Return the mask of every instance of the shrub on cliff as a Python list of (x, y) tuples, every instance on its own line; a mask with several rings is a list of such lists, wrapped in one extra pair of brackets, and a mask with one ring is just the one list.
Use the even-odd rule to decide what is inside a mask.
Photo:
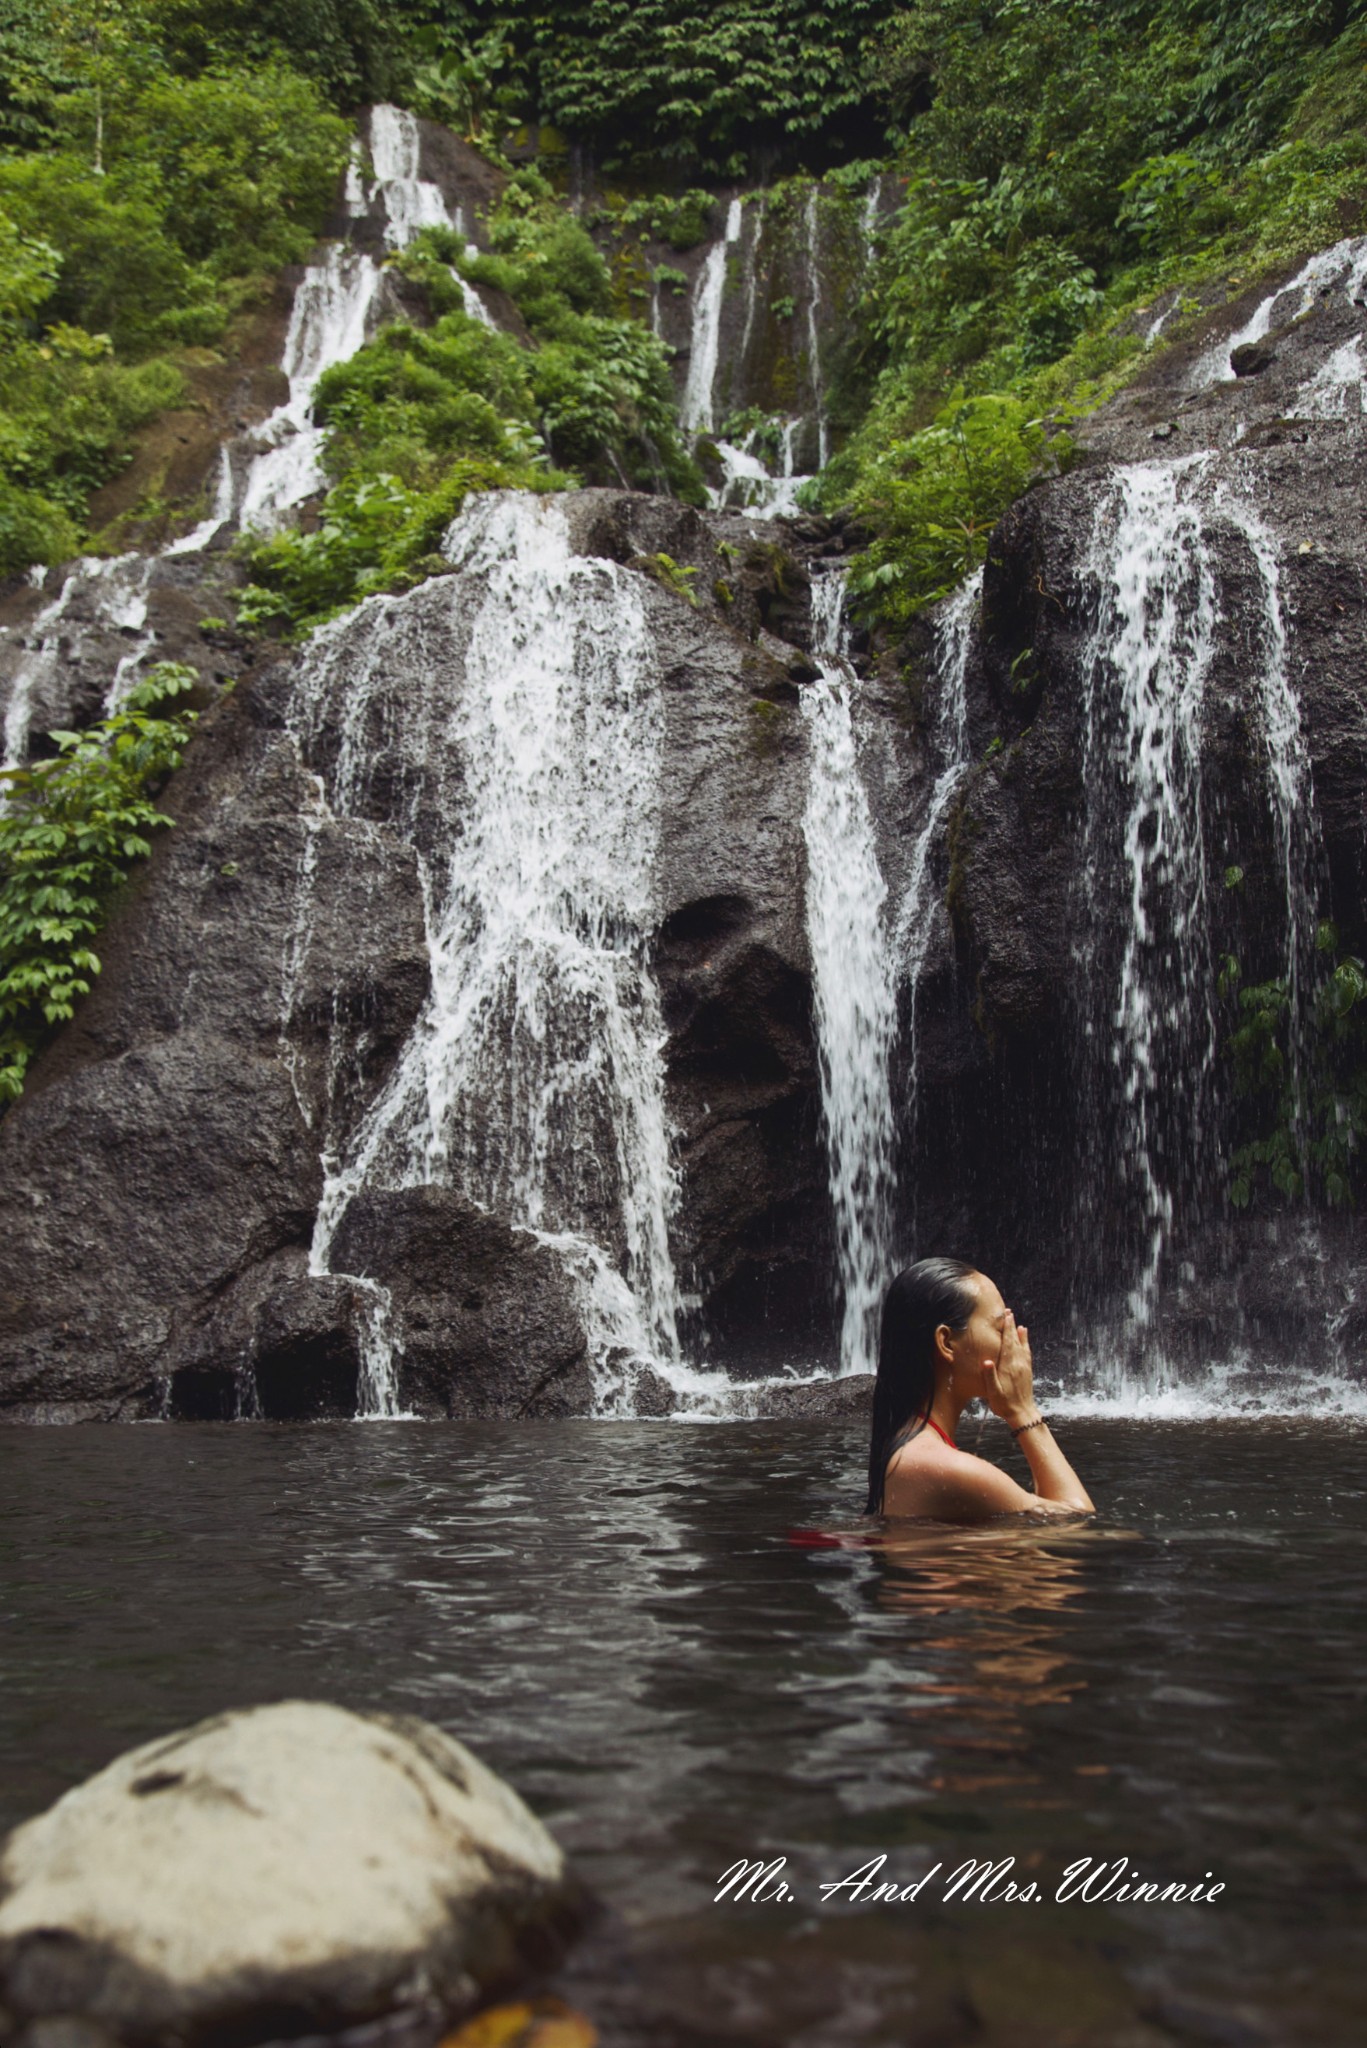
[(179, 763), (195, 712), (170, 708), (197, 680), (194, 670), (169, 662), (154, 668), (117, 711), (83, 733), (55, 732), (56, 757), (0, 772), (0, 1096), (0, 1105), (19, 1096), (32, 1056), (89, 990), (101, 964), (90, 943), (105, 921), (111, 897), (134, 863), (150, 851), (149, 834), (174, 822), (152, 803), (149, 793)]

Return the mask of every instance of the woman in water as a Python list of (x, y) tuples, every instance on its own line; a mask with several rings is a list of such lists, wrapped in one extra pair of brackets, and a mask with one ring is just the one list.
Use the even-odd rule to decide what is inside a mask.
[[(956, 1259), (936, 1258), (919, 1261), (899, 1274), (890, 1287), (883, 1307), (870, 1455), (868, 1513), (974, 1523), (1026, 1511), (1054, 1516), (1093, 1512), (1093, 1503), (1062, 1454), (1035, 1403), (1028, 1331), (1018, 1328), (997, 1287), (984, 1274)], [(1027, 1492), (999, 1467), (956, 1446), (955, 1435), (963, 1410), (978, 1397), (1007, 1424), (1030, 1465), (1036, 1491)]]

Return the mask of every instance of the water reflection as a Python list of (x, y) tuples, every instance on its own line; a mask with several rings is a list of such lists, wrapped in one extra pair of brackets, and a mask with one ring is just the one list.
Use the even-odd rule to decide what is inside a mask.
[(889, 1705), (915, 1721), (922, 1741), (929, 1737), (939, 1755), (928, 1784), (937, 1793), (955, 1796), (1009, 1795), (1018, 1803), (1032, 1803), (1043, 1776), (1033, 1760), (1029, 1718), (1040, 1706), (1070, 1703), (1088, 1683), (1067, 1652), (1066, 1609), (1084, 1588), (1083, 1560), (1064, 1538), (1039, 1530), (918, 1530), (893, 1531), (869, 1551), (876, 1570), (874, 1598), (879, 1608), (916, 1625), (919, 1656), (930, 1659), (930, 1670), (914, 1670), (895, 1689)]
[[(910, 2040), (987, 2048), (1154, 2048), (1181, 2038), (1153, 2013), (1241, 2014), (1247, 2041), (1335, 2048), (1361, 1986), (1362, 1936), (1353, 1888), (1367, 1863), (1360, 1700), (1367, 1673), (1361, 1622), (1367, 1507), (1359, 1440), (1341, 1430), (1077, 1425), (1088, 1483), (1138, 1534), (1106, 1524), (871, 1528), (850, 1519), (813, 1548), (784, 1539), (795, 1528), (828, 1530), (861, 1499), (862, 1433), (819, 1426), (749, 1424), (701, 1430), (525, 1425), (0, 1432), (0, 1613), (7, 1679), (0, 1693), (0, 1828), (123, 1748), (232, 1703), (301, 1694), (425, 1714), (477, 1748), (548, 1820), (618, 1919), (578, 1953), (575, 2001), (596, 2015), (609, 2048), (877, 2048)], [(1045, 1905), (1023, 1929), (994, 1907), (888, 1914), (823, 1909), (817, 1887), (881, 1852), (906, 1877), (969, 1855), (1009, 1856), (1051, 1888), (1074, 1857), (1123, 1855), (1164, 1880), (1215, 1868), (1231, 1889), (1208, 1916)], [(804, 1908), (787, 1916), (712, 1908), (717, 1876), (736, 1856), (785, 1853)], [(1022, 1971), (1030, 1981), (1033, 2032), (1020, 2019)]]

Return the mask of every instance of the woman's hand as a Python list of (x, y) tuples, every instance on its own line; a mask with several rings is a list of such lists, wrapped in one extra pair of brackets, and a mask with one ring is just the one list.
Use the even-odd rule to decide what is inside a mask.
[(1012, 1313), (1008, 1310), (1003, 1324), (1001, 1350), (997, 1360), (986, 1363), (983, 1368), (983, 1397), (991, 1411), (1014, 1428), (1034, 1420), (1038, 1413), (1033, 1394), (1032, 1356), (1026, 1327), (1017, 1327)]

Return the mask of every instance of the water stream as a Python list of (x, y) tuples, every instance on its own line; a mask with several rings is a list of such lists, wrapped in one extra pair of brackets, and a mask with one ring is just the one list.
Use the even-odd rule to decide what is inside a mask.
[[(1084, 760), (1087, 818), (1080, 886), (1080, 953), (1091, 1006), (1084, 1023), (1084, 1074), (1097, 1097), (1088, 1106), (1089, 1156), (1078, 1179), (1080, 1242), (1096, 1244), (1111, 1271), (1129, 1272), (1128, 1318), (1132, 1327), (1148, 1324), (1156, 1306), (1164, 1252), (1178, 1205), (1207, 1185), (1210, 1170), (1209, 1093), (1215, 1038), (1201, 813), (1200, 715), (1217, 620), (1215, 578), (1197, 495), (1204, 462), (1137, 464), (1117, 471), (1098, 508), (1090, 570), (1100, 595), (1085, 665)], [(1180, 1102), (1170, 1084), (1178, 1073), (1184, 1078)], [(1121, 934), (1118, 959), (1109, 938)]]
[(742, 223), (742, 201), (735, 197), (728, 204), (724, 235), (711, 246), (699, 271), (693, 293), (688, 367), (680, 411), (684, 427), (693, 432), (711, 433), (714, 427), (714, 389), (718, 367), (723, 297), (726, 288), (728, 259), (732, 246), (740, 239)]
[[(370, 762), (368, 711), (406, 661), (425, 681), (419, 702), (400, 704), (398, 737), (412, 791), (405, 821), (423, 860), (432, 996), (390, 1080), (357, 1132), (325, 1156), (326, 1181), (313, 1242), (313, 1270), (327, 1273), (339, 1222), (360, 1187), (450, 1186), (551, 1243), (578, 1280), (603, 1407), (624, 1394), (629, 1361), (676, 1361), (678, 1297), (668, 1238), (676, 1187), (663, 1090), (663, 1027), (646, 949), (652, 927), (651, 878), (656, 844), (662, 700), (637, 580), (613, 564), (572, 554), (563, 508), (551, 501), (500, 493), (470, 502), (445, 544), (458, 573), (408, 605), (377, 600), (316, 641), (301, 666), (293, 723), (305, 755), (336, 725), (344, 743), (326, 784), (335, 815), (365, 816)], [(367, 1334), (365, 1362), (374, 1413), (395, 1412), (393, 1333), (377, 1325)], [(434, 606), (468, 634), (460, 662), (424, 660)]]
[[(13, 767), (27, 757), (34, 711), (95, 632), (118, 632), (130, 641), (106, 692), (106, 711), (117, 709), (155, 648), (157, 636), (147, 625), (148, 601), (158, 562), (200, 553), (230, 528), (270, 534), (327, 483), (320, 458), (326, 431), (312, 420), (313, 393), (323, 371), (350, 358), (371, 337), (380, 317), (384, 280), (383, 263), (344, 242), (330, 242), (304, 271), (294, 295), (282, 356), (289, 395), (264, 424), (223, 445), (207, 514), (192, 530), (156, 553), (82, 559), (68, 567), (61, 587), (27, 632), (25, 653), (12, 674), (4, 708), (4, 766)], [(366, 184), (359, 148), (352, 153), (345, 196), (351, 216), (379, 215), (386, 250), (402, 249), (425, 226), (448, 226), (464, 234), (464, 220), (435, 184), (420, 177), (420, 129), (412, 113), (382, 105), (372, 109), (370, 131), (374, 183)], [(489, 325), (491, 317), (474, 287), (461, 280), (467, 312)]]
[(807, 927), (811, 951), (821, 1090), (842, 1305), (839, 1370), (844, 1374), (876, 1368), (878, 1313), (891, 1268), (890, 1238), (895, 1134), (889, 1062), (897, 1026), (893, 958), (884, 912), (888, 892), (878, 864), (872, 815), (859, 768), (853, 701), (858, 682), (847, 659), (843, 573), (831, 572), (812, 578), (813, 653), (822, 678), (803, 689), (802, 704), (810, 751), (809, 787), (803, 822), (807, 854)]
[(1367, 237), (1351, 237), (1312, 255), (1293, 278), (1266, 294), (1240, 329), (1227, 339), (1214, 344), (1198, 361), (1190, 379), (1193, 390), (1235, 376), (1230, 359), (1236, 348), (1262, 340), (1274, 327), (1303, 315), (1323, 296), (1339, 288), (1350, 301), (1359, 298), (1367, 281)]
[(921, 824), (914, 838), (896, 924), (893, 952), (906, 986), (908, 1098), (902, 1110), (907, 1139), (914, 1145), (919, 1092), (918, 999), (921, 981), (930, 954), (937, 918), (944, 915), (944, 895), (935, 871), (935, 858), (941, 848), (950, 812), (970, 764), (966, 673), (981, 602), (982, 570), (972, 573), (941, 609), (937, 623), (936, 683), (939, 689), (934, 724), (928, 737), (936, 765)]

